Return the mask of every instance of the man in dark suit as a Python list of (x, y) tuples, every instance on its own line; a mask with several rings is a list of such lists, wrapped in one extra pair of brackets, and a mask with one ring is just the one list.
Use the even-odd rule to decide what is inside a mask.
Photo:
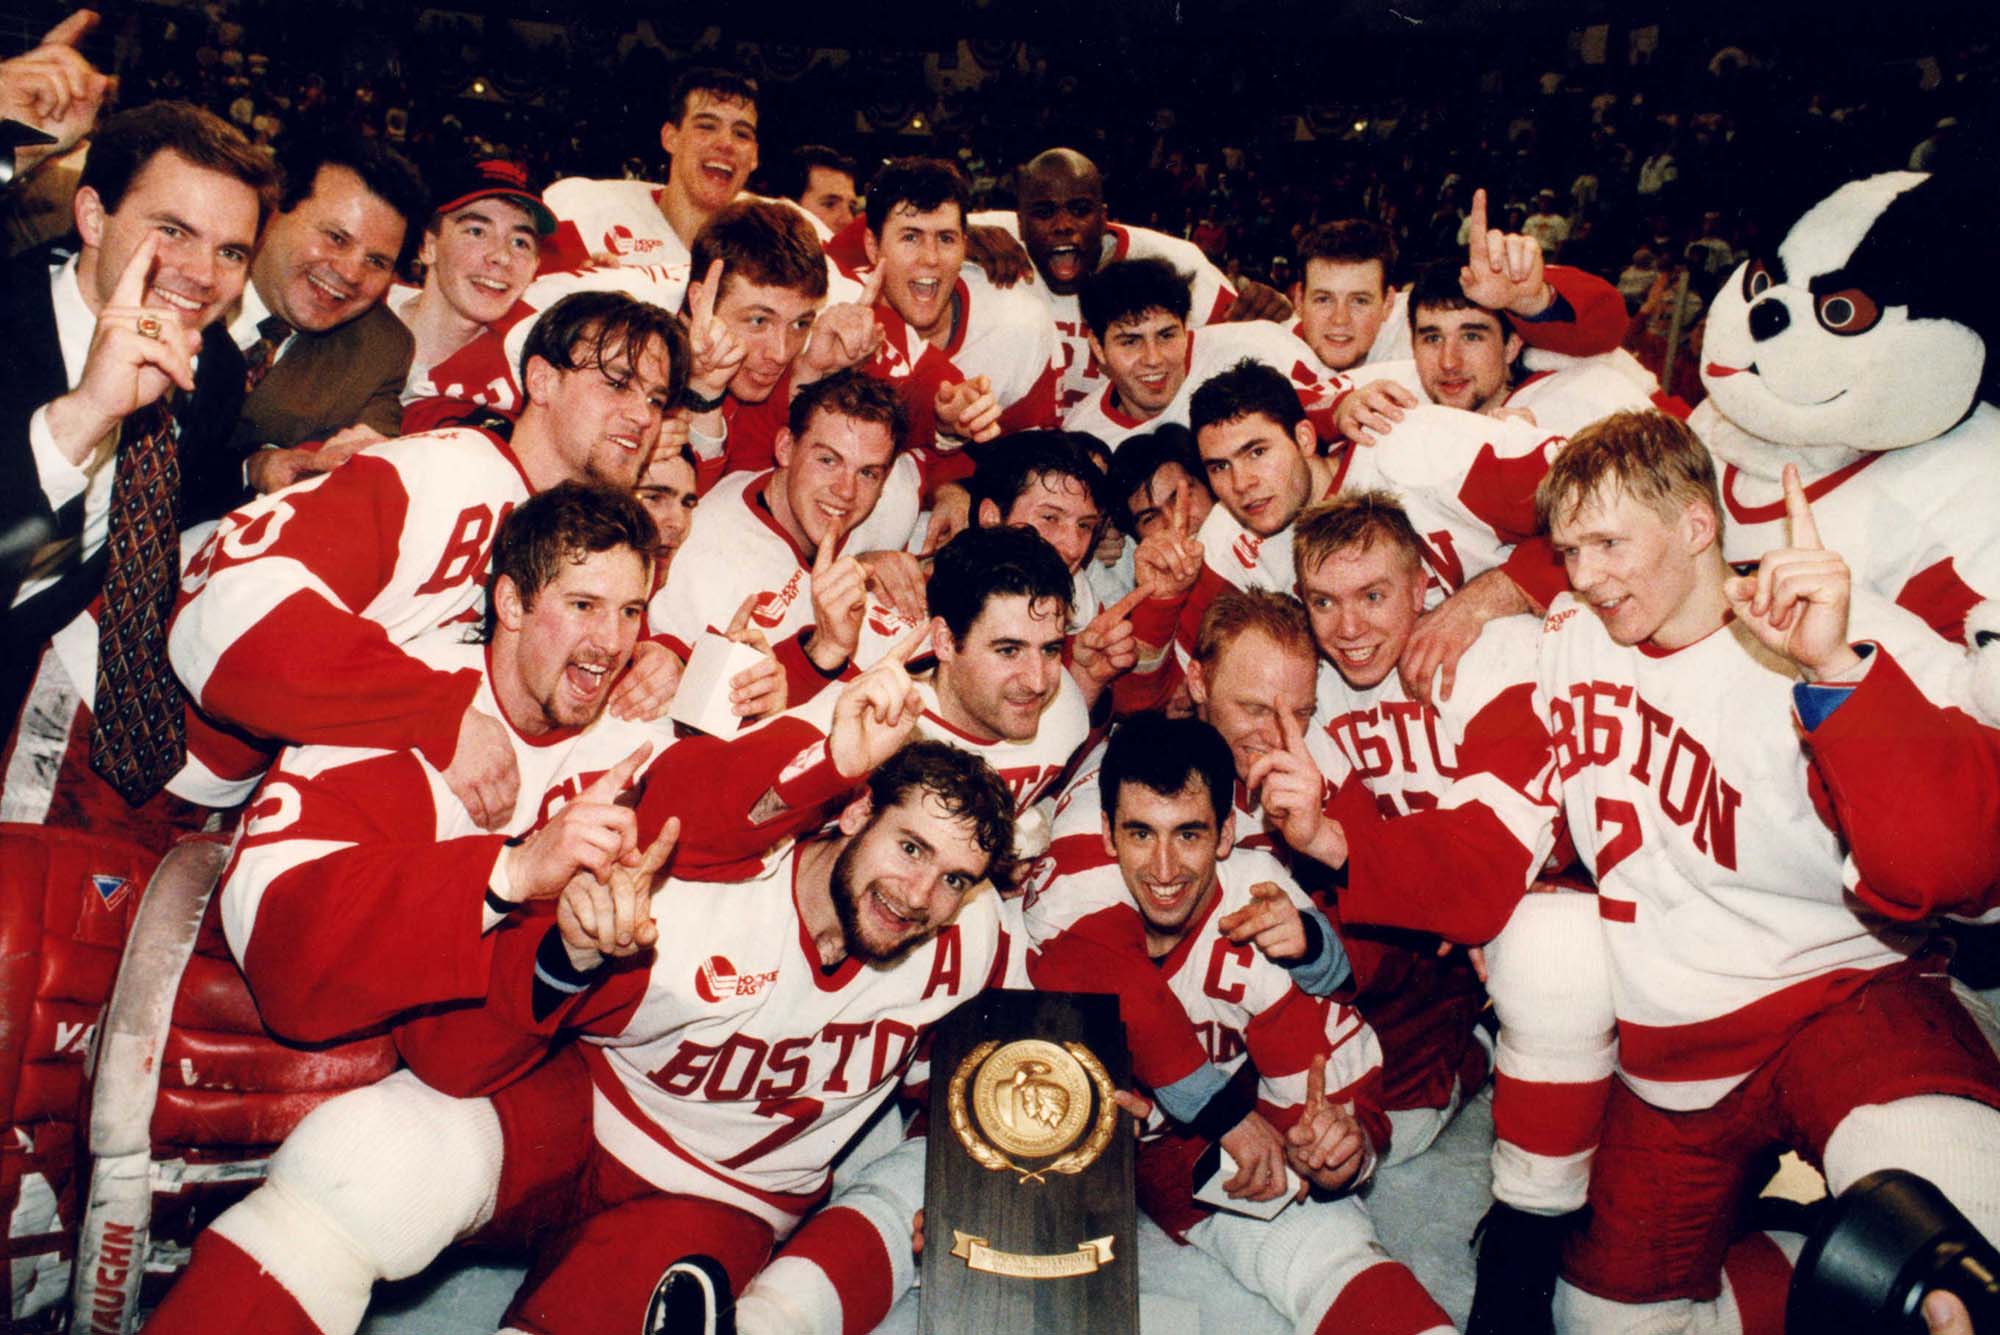
[[(162, 782), (175, 736), (147, 737), (148, 755), (120, 754), (111, 733), (145, 732), (179, 700), (165, 665), (163, 627), (177, 575), (177, 530), (223, 513), (241, 492), (240, 460), (227, 449), (243, 390), (242, 359), (218, 323), (246, 281), (258, 231), (275, 192), (271, 165), (239, 132), (215, 116), (183, 103), (156, 103), (113, 116), (98, 132), (73, 207), (78, 243), (74, 256), (36, 251), (0, 269), (0, 445), (0, 716), (15, 726), (0, 764), (0, 819), (46, 819), (64, 767), (97, 771), (135, 807)], [(84, 704), (104, 705), (99, 620), (116, 659), (108, 691), (131, 728), (103, 727)], [(119, 610), (101, 618), (85, 612), (100, 595)]]
[(390, 148), (358, 137), (303, 140), (282, 162), (284, 182), (279, 211), (266, 229), (231, 333), (249, 363), (250, 388), (234, 443), (247, 458), (247, 481), (264, 493), (336, 466), (365, 444), (400, 434), (400, 400), (415, 346), (407, 328), (381, 303), (394, 276), (412, 250), (429, 212), (429, 194), (413, 166)]

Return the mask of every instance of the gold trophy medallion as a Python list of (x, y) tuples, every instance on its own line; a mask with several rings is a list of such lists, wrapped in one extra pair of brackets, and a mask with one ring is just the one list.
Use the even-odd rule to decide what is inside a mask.
[[(1029, 1038), (1002, 1045), (991, 1040), (977, 1045), (960, 1063), (950, 1082), (949, 1101), (951, 1126), (969, 1155), (988, 1170), (1013, 1169), (1024, 1182), (1042, 1182), (1048, 1173), (1077, 1174), (1097, 1160), (1115, 1132), (1118, 1112), (1109, 1075), (1087, 1047), (1075, 1042), (1060, 1044)], [(1060, 1157), (1033, 1171), (1013, 1161), (1012, 1154), (1028, 1158)], [(1096, 1087), (1096, 1117), (1092, 1119), (1092, 1085)], [(1088, 1127), (1088, 1138), (1076, 1145)]]
[(1035, 1157), (1049, 1157), (1070, 1148), (1089, 1122), (1090, 1104), (1088, 1079), (1082, 1065), (1062, 1047), (1041, 1039), (1012, 1042), (992, 1054), (981, 1068), (972, 1085), (972, 1104), (983, 1132), (1008, 1154)]

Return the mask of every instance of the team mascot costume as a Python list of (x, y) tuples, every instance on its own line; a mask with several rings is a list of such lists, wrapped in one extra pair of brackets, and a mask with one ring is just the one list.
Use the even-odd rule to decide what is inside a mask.
[(1804, 212), (1772, 254), (1752, 258), (1731, 275), (1712, 302), (1700, 372), (1708, 395), (1690, 419), (1720, 467), (1729, 560), (1750, 561), (1787, 541), (1780, 472), (1785, 463), (1797, 464), (1825, 544), (1845, 557), (1860, 584), (1894, 600), (1975, 652), (1966, 693), (1987, 722), (2000, 725), (2000, 602), (2000, 502), (2000, 281), (1996, 281), (1990, 229), (2000, 194), (1985, 176), (1890, 172), (1845, 184)]

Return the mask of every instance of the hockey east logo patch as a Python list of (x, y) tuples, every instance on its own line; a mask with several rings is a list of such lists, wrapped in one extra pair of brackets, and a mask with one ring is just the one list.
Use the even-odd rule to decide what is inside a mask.
[(108, 874), (88, 874), (87, 879), (89, 887), (107, 911), (116, 911), (131, 894), (130, 878)]
[(739, 974), (733, 964), (724, 956), (712, 955), (700, 965), (695, 974), (694, 985), (697, 994), (703, 1001), (714, 1004), (729, 999), (754, 996), (766, 986), (776, 980), (778, 971), (774, 970), (762, 973)]

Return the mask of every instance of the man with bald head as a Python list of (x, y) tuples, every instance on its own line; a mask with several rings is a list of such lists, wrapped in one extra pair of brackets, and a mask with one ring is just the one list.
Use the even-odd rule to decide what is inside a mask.
[(1105, 377), (1090, 352), (1076, 297), (1082, 285), (1105, 264), (1128, 258), (1161, 257), (1194, 276), (1191, 327), (1226, 321), (1290, 318), (1291, 307), (1277, 290), (1247, 281), (1234, 286), (1193, 243), (1154, 230), (1109, 221), (1100, 170), (1090, 158), (1072, 149), (1056, 146), (1036, 156), (1017, 169), (1016, 213), (990, 212), (973, 215), (972, 223), (1003, 226), (1018, 235), (1034, 264), (1040, 293), (1047, 299), (1062, 347), (1062, 380), (1058, 388), (1058, 409), (1064, 411), (1103, 389)]

